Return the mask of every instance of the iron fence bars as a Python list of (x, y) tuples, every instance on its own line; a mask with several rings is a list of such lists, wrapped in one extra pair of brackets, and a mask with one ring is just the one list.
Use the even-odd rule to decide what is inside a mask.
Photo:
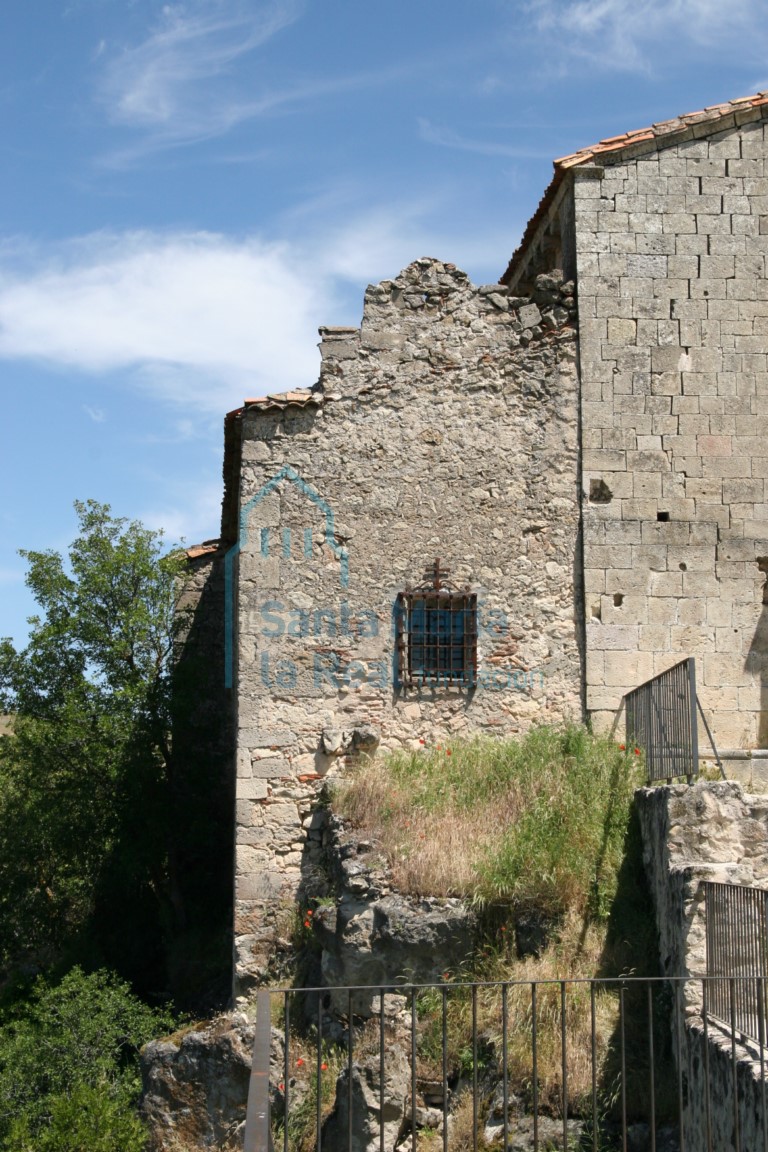
[(647, 1013), (649, 1072), (649, 1102), (650, 1152), (656, 1152), (656, 1098), (654, 1044), (654, 1018), (653, 985), (647, 984)]
[(768, 891), (750, 887), (708, 881), (703, 883), (705, 892), (707, 976), (716, 978), (709, 989), (709, 1012), (741, 1034), (763, 1046), (766, 1009), (764, 977), (768, 976)]
[[(249, 1083), (244, 1141), (244, 1152), (273, 1152), (273, 1143), (271, 1133), (269, 1091), (271, 1028), (270, 1007), (270, 993), (260, 989), (257, 995), (257, 1018), (251, 1069)], [(286, 1060), (288, 1044), (286, 1038)]]
[(713, 735), (700, 701), (697, 695), (696, 700), (698, 711), (704, 726), (721, 778), (725, 781), (726, 777), (721, 757), (718, 752)]
[[(316, 1115), (315, 1119), (316, 1145), (317, 1152), (321, 1152), (322, 1132), (322, 1076), (324, 1069), (322, 1042), (323, 1020), (323, 1011), (322, 998), (318, 995), (317, 1002), (316, 1053), (316, 1070), (315, 1091)], [(289, 1113), (286, 1112), (284, 1116), (285, 1125), (287, 1129)], [(286, 1048), (290, 1039), (286, 1035)]]
[[(766, 1038), (765, 977), (738, 973), (682, 978), (515, 981), (335, 989), (331, 1008), (327, 989), (260, 990), (244, 1142), (245, 1152), (323, 1152), (393, 1151), (408, 1136), (412, 1147), (450, 1152), (494, 1144), (600, 1152), (677, 1147), (682, 1152), (768, 1152), (765, 1049), (746, 1037), (755, 1025), (759, 1041)], [(753, 915), (765, 926), (765, 901)], [(751, 999), (743, 1000), (743, 984), (749, 984)], [(740, 919), (749, 926), (751, 912)]]
[(643, 748), (649, 783), (665, 779), (669, 784), (673, 779), (685, 776), (689, 783), (698, 775), (698, 754), (697, 705), (694, 658), (687, 658), (625, 695), (626, 715), (626, 740), (628, 745)]
[[(677, 1065), (677, 1079), (678, 1109), (677, 1114), (679, 1142), (679, 1152), (686, 1152), (684, 1113), (684, 1090), (685, 1084), (683, 1062), (683, 1045), (684, 1017), (682, 1003), (684, 996), (684, 988), (677, 983), (674, 988), (674, 1001), (673, 1034), (675, 1038), (675, 1057)], [(593, 1152), (597, 1152), (596, 1146)]]

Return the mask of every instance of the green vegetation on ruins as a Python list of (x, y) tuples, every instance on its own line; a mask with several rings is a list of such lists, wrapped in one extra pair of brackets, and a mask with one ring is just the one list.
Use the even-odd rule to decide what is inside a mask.
[[(641, 782), (638, 755), (574, 723), (559, 727), (539, 726), (520, 739), (458, 741), (365, 763), (338, 789), (333, 803), (345, 818), (372, 838), (388, 860), (394, 886), (405, 894), (464, 897), (487, 912), (492, 924), (530, 912), (562, 927), (558, 941), (577, 924), (576, 945), (592, 930), (602, 946), (621, 944), (610, 936), (609, 923), (634, 913), (642, 877), (635, 831), (631, 824), (632, 794)], [(642, 912), (634, 934), (647, 935), (647, 915)]]
[[(484, 981), (476, 995), (480, 1078), (498, 1063), (501, 1046), (502, 985), (506, 983), (509, 1089), (525, 1107), (531, 1109), (531, 981), (537, 981), (538, 1106), (554, 1117), (560, 1113), (562, 1055), (561, 978), (568, 979), (566, 1030), (569, 1059), (569, 1091), (573, 1114), (590, 1115), (592, 1080), (591, 999), (588, 985), (569, 982), (594, 976), (656, 975), (657, 943), (632, 798), (642, 779), (640, 754), (576, 724), (535, 728), (519, 739), (454, 741), (366, 761), (333, 788), (331, 804), (387, 860), (393, 886), (402, 894), (461, 897), (477, 907), (481, 928), (475, 952), (461, 971), (445, 973), (448, 1072), (458, 1092), (449, 1140), (450, 1152), (464, 1152), (473, 1146), (471, 1096), (460, 1088), (472, 1074), (472, 996), (461, 981)], [(599, 1097), (604, 1118), (615, 1110), (619, 1071), (617, 1063), (618, 994), (606, 985), (595, 996), (595, 1047), (599, 1069)], [(418, 995), (417, 1046), (419, 1077), (442, 1079), (442, 988), (436, 985)], [(642, 1040), (647, 1029), (647, 1004), (628, 992), (625, 998), (631, 1106), (642, 1117), (647, 1104), (647, 1071)], [(314, 1096), (311, 1107), (300, 1109), (289, 1125), (289, 1145), (296, 1152), (309, 1152), (315, 1139)], [(313, 1089), (310, 1037), (298, 1035), (293, 1039), (302, 1058), (297, 1080), (303, 1101)], [(518, 956), (515, 928), (520, 921), (539, 924), (543, 945)], [(660, 1068), (667, 1057), (662, 998), (658, 1000), (657, 1058)], [(358, 1055), (378, 1042), (372, 1021), (354, 1039)], [(419, 1136), (426, 1149), (439, 1138), (426, 1130)], [(667, 1105), (662, 1085), (657, 1103), (660, 1115)], [(330, 1095), (321, 1108), (326, 1117), (334, 1104)]]

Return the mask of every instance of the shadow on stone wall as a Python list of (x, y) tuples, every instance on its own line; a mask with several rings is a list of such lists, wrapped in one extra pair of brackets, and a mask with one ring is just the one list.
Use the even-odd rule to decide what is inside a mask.
[(168, 946), (168, 979), (176, 1002), (199, 1011), (217, 1009), (229, 1001), (232, 975), (232, 884), (234, 849), (234, 732), (231, 692), (224, 687), (224, 590), (223, 552), (210, 552), (190, 562), (190, 581), (184, 603), (189, 622), (179, 647), (174, 678), (173, 719), (173, 774), (171, 785), (173, 870), (180, 903)]
[(758, 748), (768, 748), (768, 556), (758, 558), (759, 570), (767, 576), (763, 590), (763, 606), (745, 664), (745, 670), (758, 677), (760, 682), (760, 711), (758, 717), (756, 739)]

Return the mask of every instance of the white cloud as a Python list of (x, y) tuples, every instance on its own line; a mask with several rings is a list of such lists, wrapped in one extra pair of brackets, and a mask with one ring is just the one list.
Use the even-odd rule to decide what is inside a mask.
[(739, 48), (741, 54), (760, 51), (759, 45), (765, 45), (766, 9), (763, 0), (658, 0), (530, 0), (529, 7), (539, 31), (546, 31), (551, 43), (555, 38), (558, 51), (589, 58), (593, 64), (608, 69), (651, 71), (657, 58), (679, 52), (684, 43), (724, 51), (728, 48)]
[[(314, 384), (320, 369), (317, 328), (322, 324), (359, 323), (365, 283), (393, 276), (417, 257), (431, 255), (457, 263), (475, 277), (497, 278), (513, 246), (509, 230), (444, 231), (433, 222), (441, 215), (434, 198), (417, 201), (392, 201), (347, 218), (342, 224), (318, 228), (315, 213), (289, 219), (293, 242), (267, 242), (257, 236), (234, 238), (206, 232), (159, 232), (97, 233), (43, 251), (18, 241), (0, 248), (0, 359), (36, 361), (59, 370), (106, 378), (119, 373), (123, 383), (177, 406), (186, 414), (221, 414), (250, 397)], [(106, 411), (95, 402), (82, 408), (97, 423), (105, 418)], [(175, 428), (181, 440), (195, 434), (193, 425)]]
[[(367, 283), (395, 276), (403, 268), (419, 257), (430, 256), (455, 263), (476, 280), (487, 278), (495, 280), (506, 265), (516, 240), (514, 219), (490, 228), (485, 220), (474, 228), (465, 221), (457, 229), (455, 208), (452, 203), (450, 190), (446, 188), (444, 195), (431, 193), (420, 198), (390, 199), (383, 205), (372, 204), (364, 213), (349, 212), (342, 224), (313, 228), (311, 216), (304, 222), (313, 236), (321, 236), (305, 246), (308, 266), (319, 269), (337, 284), (344, 282), (352, 287), (355, 294), (352, 304), (357, 310), (351, 322), (357, 322), (362, 301), (360, 288)], [(343, 212), (337, 206), (335, 215), (343, 217)], [(519, 228), (525, 223), (525, 217), (520, 217)]]
[(65, 368), (75, 368), (95, 374), (127, 370), (138, 385), (164, 399), (181, 400), (200, 410), (220, 411), (242, 400), (243, 395), (312, 384), (317, 376), (316, 329), (333, 311), (331, 287), (306, 274), (298, 252), (254, 238), (237, 241), (206, 233), (163, 235), (145, 233), (97, 234), (63, 247), (53, 261), (13, 268), (0, 266), (0, 357), (38, 360)]
[(138, 519), (150, 529), (163, 531), (167, 544), (182, 543), (187, 545), (198, 543), (205, 539), (218, 537), (220, 529), (222, 493), (221, 481), (209, 483), (199, 483), (171, 484), (156, 504), (139, 512)]

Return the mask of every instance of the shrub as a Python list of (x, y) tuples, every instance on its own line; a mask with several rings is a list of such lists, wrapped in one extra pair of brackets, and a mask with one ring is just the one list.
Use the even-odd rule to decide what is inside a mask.
[(98, 1085), (78, 1084), (70, 1092), (48, 1098), (49, 1122), (33, 1135), (29, 1118), (25, 1117), (13, 1122), (4, 1145), (6, 1152), (142, 1152), (146, 1147), (147, 1135), (143, 1125), (131, 1108), (131, 1102), (124, 1091), (116, 1095), (112, 1085), (102, 1083)]
[(29, 1149), (63, 1152), (106, 1152), (139, 1149), (141, 1128), (132, 1111), (140, 1086), (137, 1058), (139, 1047), (154, 1036), (175, 1026), (170, 1011), (153, 1009), (140, 1002), (125, 984), (104, 970), (88, 975), (75, 967), (56, 986), (39, 979), (29, 999), (10, 1007), (0, 1017), (0, 1146), (11, 1152), (25, 1152)]

